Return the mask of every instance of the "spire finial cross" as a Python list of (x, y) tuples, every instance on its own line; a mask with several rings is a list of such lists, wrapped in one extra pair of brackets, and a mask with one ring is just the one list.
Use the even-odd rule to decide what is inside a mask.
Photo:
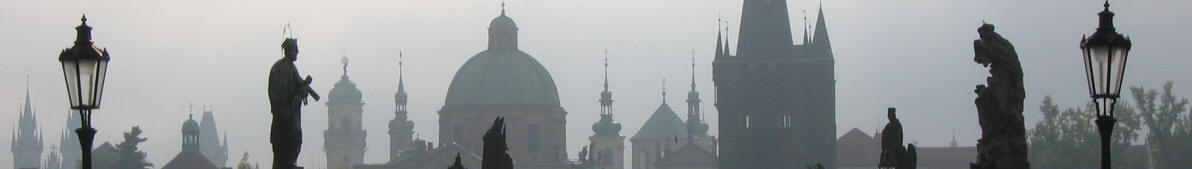
[(662, 83), (661, 87), (662, 91), (661, 90), (662, 98), (663, 102), (665, 103), (666, 99), (666, 78), (662, 78)]

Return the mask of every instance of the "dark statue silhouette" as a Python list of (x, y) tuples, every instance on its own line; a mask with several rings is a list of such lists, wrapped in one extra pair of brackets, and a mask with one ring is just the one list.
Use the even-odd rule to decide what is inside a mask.
[(457, 154), (455, 158), (453, 159), (455, 160), (452, 166), (448, 167), (448, 169), (467, 169), (462, 165), (461, 160), (461, 158), (459, 153), (457, 151)]
[(302, 141), (301, 128), (301, 106), (307, 104), (306, 97), (310, 97), (317, 101), (321, 98), (309, 86), (313, 78), (309, 76), (302, 80), (293, 62), (297, 59), (298, 50), (296, 39), (286, 38), (281, 45), (284, 50), (284, 57), (276, 62), (270, 71), (268, 85), (268, 94), (271, 105), (271, 113), (273, 117), (270, 139), (274, 155), (273, 169), (292, 169), (297, 168), (296, 163)]
[(503, 117), (497, 117), (492, 126), (483, 137), (483, 155), (481, 169), (513, 169), (513, 161), (507, 152), (508, 148), (506, 141), (506, 135), (504, 121)]
[(980, 39), (973, 42), (975, 54), (974, 61), (990, 69), (991, 76), (987, 77), (987, 85), (977, 85), (975, 91), (978, 96), (975, 101), (982, 133), (977, 145), (978, 156), (976, 162), (970, 165), (972, 169), (1028, 169), (1026, 135), (1022, 112), (1025, 95), (1023, 84), (1023, 73), (1018, 56), (1012, 44), (994, 31), (994, 25), (985, 24), (978, 28)]
[(881, 152), (878, 167), (892, 167), (898, 169), (915, 169), (917, 164), (917, 159), (915, 151), (915, 147), (913, 144), (909, 144), (905, 147), (902, 146), (903, 140), (903, 129), (899, 119), (896, 118), (895, 108), (891, 107), (888, 111), (887, 115), (890, 122), (883, 128), (881, 135)]

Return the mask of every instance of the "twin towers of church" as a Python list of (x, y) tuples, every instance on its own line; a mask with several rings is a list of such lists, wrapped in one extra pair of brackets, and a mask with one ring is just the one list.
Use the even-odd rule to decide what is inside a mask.
[[(785, 0), (744, 0), (737, 52), (733, 55), (727, 41), (718, 33), (712, 66), (716, 92), (714, 103), (717, 109), (719, 139), (707, 134), (709, 128), (699, 109), (699, 93), (695, 91), (694, 72), (688, 101), (687, 122), (681, 121), (664, 100), (655, 113), (631, 139), (634, 148), (630, 151), (634, 169), (701, 168), (800, 168), (806, 165), (819, 163), (829, 168), (835, 168), (835, 95), (834, 60), (829, 42), (822, 7), (816, 20), (814, 33), (804, 32), (803, 44), (794, 44)], [(505, 118), (509, 154), (516, 162), (517, 168), (540, 169), (573, 168), (566, 150), (566, 112), (560, 104), (557, 88), (551, 75), (538, 61), (518, 47), (518, 26), (503, 10), (490, 24), (487, 49), (471, 57), (456, 73), (449, 87), (443, 107), (438, 112), (438, 138), (440, 147), (458, 147), (462, 154), (479, 154), (483, 148), (482, 138), (490, 124), (484, 123), (499, 116)], [(366, 146), (362, 118), (361, 92), (348, 77), (346, 59), (344, 73), (329, 94), (328, 109), (328, 128), (324, 133), (327, 168), (343, 168), (362, 164)], [(605, 62), (605, 84), (600, 96), (600, 120), (591, 126), (595, 134), (589, 137), (590, 144), (584, 164), (616, 169), (625, 168), (624, 136), (620, 134), (621, 126), (613, 117), (612, 92), (608, 91), (607, 66)], [(408, 150), (429, 147), (415, 144), (413, 122), (408, 119), (406, 106), (408, 99), (401, 73), (395, 96), (395, 118), (389, 122), (390, 162), (398, 161)]]

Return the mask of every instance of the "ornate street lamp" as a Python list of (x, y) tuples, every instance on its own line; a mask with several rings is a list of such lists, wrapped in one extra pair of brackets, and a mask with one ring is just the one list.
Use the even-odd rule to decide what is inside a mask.
[(99, 108), (104, 84), (106, 76), (107, 66), (110, 59), (109, 55), (106, 49), (101, 49), (94, 46), (91, 37), (91, 32), (92, 28), (85, 24), (87, 20), (83, 15), (81, 26), (76, 27), (77, 33), (76, 41), (72, 47), (63, 50), (59, 56), (59, 60), (63, 67), (64, 74), (70, 106), (71, 109), (79, 110), (81, 117), (82, 127), (75, 130), (79, 137), (80, 145), (82, 152), (82, 169), (91, 169), (91, 149), (94, 136), (97, 131), (91, 127), (91, 118), (92, 110)]
[(1114, 12), (1108, 11), (1109, 4), (1107, 0), (1104, 5), (1104, 10), (1099, 13), (1099, 26), (1091, 36), (1082, 38), (1080, 46), (1083, 52), (1090, 94), (1096, 106), (1096, 123), (1101, 139), (1101, 169), (1107, 169), (1111, 168), (1110, 149), (1110, 137), (1116, 121), (1114, 117), (1114, 106), (1119, 96), (1128, 55), (1131, 45), (1129, 38), (1117, 33), (1113, 25)]

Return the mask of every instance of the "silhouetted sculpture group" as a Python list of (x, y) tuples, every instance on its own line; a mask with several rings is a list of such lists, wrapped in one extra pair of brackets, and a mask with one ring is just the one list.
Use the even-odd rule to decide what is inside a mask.
[(882, 168), (909, 169), (915, 169), (917, 164), (917, 157), (915, 147), (913, 144), (909, 144), (905, 147), (902, 146), (903, 138), (902, 126), (895, 114), (895, 108), (888, 108), (888, 118), (890, 122), (886, 125), (882, 131), (881, 146), (882, 151), (879, 160), (879, 167)]
[(296, 39), (288, 38), (283, 41), (284, 57), (276, 62), (270, 71), (268, 85), (268, 95), (270, 100), (273, 119), (271, 126), (270, 141), (272, 145), (274, 155), (273, 164), (273, 169), (297, 169), (296, 161), (300, 151), (302, 141), (301, 120), (301, 106), (307, 104), (306, 98), (309, 96), (317, 101), (320, 97), (309, 86), (312, 81), (310, 76), (302, 79), (293, 63), (297, 58), (298, 51)]
[(513, 169), (513, 161), (507, 152), (508, 148), (506, 141), (506, 135), (504, 123), (504, 118), (500, 117), (497, 117), (492, 126), (483, 137), (483, 155), (481, 169)]
[(990, 69), (991, 76), (987, 78), (987, 85), (977, 85), (975, 91), (979, 96), (975, 99), (982, 135), (977, 144), (978, 156), (976, 163), (970, 165), (972, 169), (1029, 169), (1029, 163), (1027, 159), (1027, 148), (1026, 135), (1022, 112), (1025, 95), (1023, 84), (1023, 71), (1013, 45), (994, 31), (994, 25), (985, 24), (977, 29), (981, 39), (973, 41), (975, 54), (974, 61)]

